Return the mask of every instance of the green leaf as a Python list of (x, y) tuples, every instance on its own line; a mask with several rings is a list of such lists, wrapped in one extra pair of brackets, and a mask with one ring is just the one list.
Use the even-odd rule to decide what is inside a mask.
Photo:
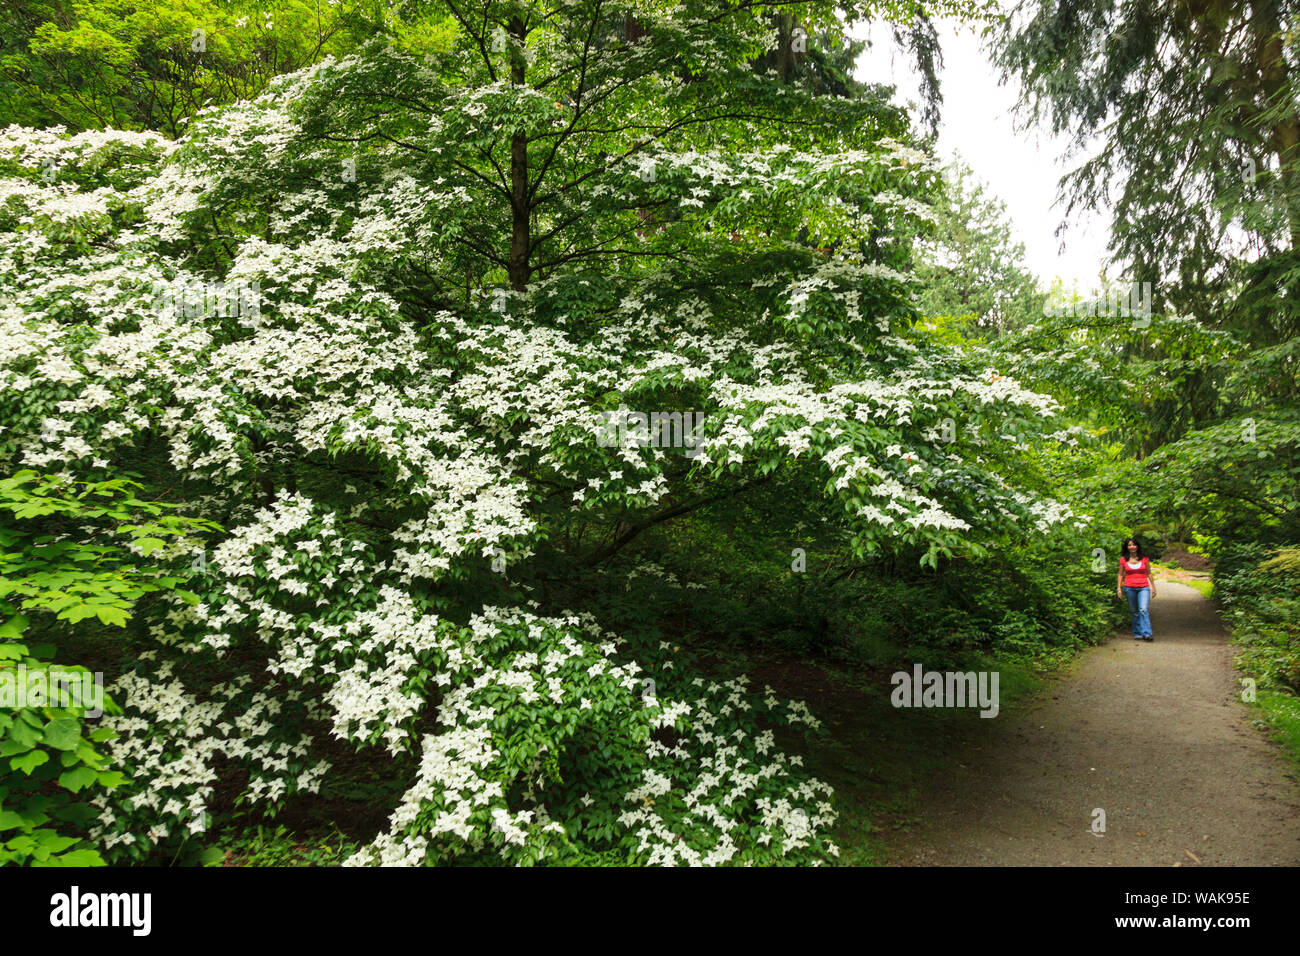
[(70, 851), (58, 856), (51, 856), (44, 865), (52, 867), (102, 867), (106, 865), (99, 852), (93, 849), (83, 848)]
[(89, 617), (95, 616), (100, 609), (93, 605), (89, 604), (83, 603), (65, 609), (58, 614), (58, 618), (74, 623), (78, 622)]
[(43, 742), (56, 749), (63, 750), (71, 750), (77, 747), (81, 739), (81, 727), (79, 721), (71, 718), (57, 718), (49, 722), (43, 730), (42, 735)]
[(199, 857), (200, 864), (206, 866), (212, 866), (219, 865), (225, 861), (225, 851), (217, 847), (207, 847), (202, 852)]
[(50, 829), (41, 829), (33, 832), (33, 835), (37, 841), (39, 849), (47, 855), (61, 852), (78, 843), (81, 838), (61, 835)]
[(0, 810), (0, 831), (8, 829), (23, 827), (26, 821), (23, 817), (16, 812), (8, 810)]
[[(16, 614), (0, 625), (0, 639), (12, 640), (21, 636), (28, 624), (28, 618), (20, 614)], [(0, 657), (5, 657), (4, 648), (0, 646)]]
[(145, 537), (140, 539), (135, 543), (140, 547), (143, 554), (147, 556), (157, 549), (165, 546), (166, 542), (161, 539), (153, 537)]
[(32, 750), (22, 756), (12, 758), (10, 764), (13, 769), (20, 770), (29, 776), (33, 770), (49, 761), (49, 756), (44, 750)]
[(102, 606), (95, 609), (96, 616), (105, 624), (114, 624), (120, 626), (124, 626), (129, 618), (129, 612), (121, 607), (109, 606)]
[(23, 834), (9, 840), (6, 846), (11, 849), (16, 851), (20, 854), (25, 855), (30, 853), (36, 848), (36, 841), (29, 835)]
[(92, 769), (85, 766), (66, 771), (59, 776), (58, 781), (59, 785), (74, 792), (78, 792), (96, 781), (97, 773)]

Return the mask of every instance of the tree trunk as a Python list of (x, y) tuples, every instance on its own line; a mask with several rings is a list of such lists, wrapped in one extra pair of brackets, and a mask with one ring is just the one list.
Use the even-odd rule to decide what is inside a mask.
[[(507, 275), (512, 289), (521, 292), (527, 289), (531, 273), (529, 258), (531, 237), (530, 232), (531, 209), (528, 194), (528, 172), (527, 137), (523, 132), (514, 131), (511, 141), (511, 189), (512, 233)], [(524, 86), (526, 66), (521, 48), (527, 34), (522, 19), (516, 16), (510, 21), (509, 32), (520, 44), (519, 48), (511, 47), (511, 75), (513, 86)]]
[(1253, 17), (1251, 26), (1256, 48), (1261, 91), (1266, 101), (1266, 108), (1282, 108), (1282, 113), (1270, 131), (1270, 145), (1279, 162), (1278, 180), (1282, 189), (1290, 235), (1292, 251), (1300, 250), (1300, 171), (1297, 167), (1300, 156), (1300, 124), (1291, 90), (1289, 71), (1284, 55), (1278, 6), (1275, 0), (1264, 0), (1252, 6)]

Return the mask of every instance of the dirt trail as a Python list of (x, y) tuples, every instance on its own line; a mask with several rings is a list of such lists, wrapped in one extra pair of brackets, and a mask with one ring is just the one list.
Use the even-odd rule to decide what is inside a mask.
[[(1233, 667), (1228, 639), (1210, 602), (1191, 587), (1166, 580), (1151, 605), (1154, 643), (1137, 642), (1125, 635), (1083, 653), (1064, 675), (958, 759), (964, 768), (931, 783), (915, 811), (921, 822), (909, 832), (886, 836), (891, 865), (1196, 865), (1189, 852), (1206, 865), (1300, 865), (1300, 792), (1295, 771), (1278, 748), (1252, 726)], [(1105, 810), (1106, 831), (1101, 837), (1090, 832), (1095, 807)]]

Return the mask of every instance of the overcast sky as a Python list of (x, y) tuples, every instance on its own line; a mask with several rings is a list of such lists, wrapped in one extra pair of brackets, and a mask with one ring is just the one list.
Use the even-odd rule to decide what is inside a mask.
[[(1006, 202), (1016, 237), (1025, 246), (1027, 267), (1046, 283), (1057, 277), (1082, 289), (1094, 289), (1109, 236), (1107, 218), (1071, 216), (1067, 232), (1059, 239), (1053, 234), (1063, 217), (1061, 207), (1055, 205), (1058, 179), (1068, 167), (1061, 164), (1065, 143), (1037, 130), (1018, 133), (1010, 113), (1019, 93), (1016, 85), (998, 85), (998, 73), (981, 50), (981, 41), (974, 32), (945, 21), (938, 27), (945, 66), (940, 76), (943, 99), (937, 154), (945, 162), (958, 153), (993, 193)], [(894, 50), (887, 30), (860, 24), (852, 33), (860, 39), (874, 38), (876, 42), (860, 57), (856, 74), (862, 81), (890, 83), (897, 87), (896, 102), (920, 102), (918, 78), (908, 54)]]

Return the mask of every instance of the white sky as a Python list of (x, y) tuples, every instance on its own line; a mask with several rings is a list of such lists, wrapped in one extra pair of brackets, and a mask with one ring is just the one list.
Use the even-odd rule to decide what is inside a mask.
[[(1026, 265), (1046, 285), (1059, 276), (1069, 288), (1095, 289), (1109, 237), (1109, 217), (1071, 215), (1066, 232), (1059, 239), (1053, 234), (1063, 218), (1063, 207), (1056, 204), (1058, 179), (1071, 167), (1062, 164), (1066, 143), (1037, 129), (1018, 133), (1010, 113), (1019, 93), (1016, 85), (998, 86), (998, 72), (981, 50), (980, 38), (973, 30), (945, 20), (937, 24), (944, 64), (940, 79), (943, 98), (936, 155), (945, 162), (959, 154), (991, 191), (1006, 203), (1016, 239), (1025, 245)], [(861, 55), (854, 75), (862, 81), (895, 84), (896, 102), (914, 105), (920, 102), (919, 87), (909, 54), (895, 49), (886, 28), (861, 24), (851, 31), (856, 38), (876, 41)], [(913, 107), (912, 114), (919, 124), (919, 111)]]

